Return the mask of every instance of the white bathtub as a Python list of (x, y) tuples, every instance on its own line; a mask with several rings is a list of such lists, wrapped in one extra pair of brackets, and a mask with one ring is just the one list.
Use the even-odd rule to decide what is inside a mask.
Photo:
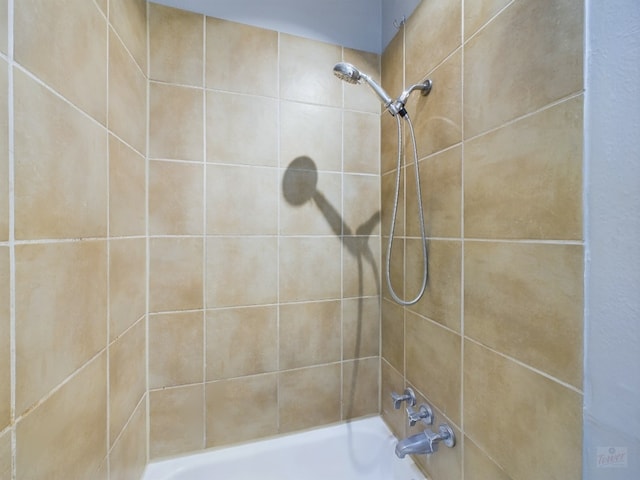
[(423, 476), (409, 457), (401, 460), (396, 457), (394, 451), (396, 440), (379, 416), (342, 424), (221, 449), (217, 449), (172, 459), (153, 462), (148, 465), (142, 480), (337, 480), (425, 480)]

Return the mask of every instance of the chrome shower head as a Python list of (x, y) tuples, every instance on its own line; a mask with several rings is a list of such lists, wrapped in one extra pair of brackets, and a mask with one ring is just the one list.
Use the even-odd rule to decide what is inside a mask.
[(357, 84), (365, 81), (369, 86), (378, 96), (392, 115), (394, 115), (399, 112), (393, 110), (393, 101), (389, 95), (385, 92), (383, 88), (368, 75), (360, 71), (354, 65), (344, 62), (340, 62), (333, 67), (334, 74), (339, 78), (351, 84)]
[(340, 62), (334, 66), (333, 71), (335, 76), (348, 83), (352, 84), (356, 84), (360, 83), (362, 78), (361, 74), (357, 68), (351, 64), (343, 62)]

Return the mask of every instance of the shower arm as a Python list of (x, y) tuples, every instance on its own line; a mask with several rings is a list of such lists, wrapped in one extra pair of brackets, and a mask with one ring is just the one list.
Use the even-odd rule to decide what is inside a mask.
[(394, 101), (391, 105), (387, 106), (392, 114), (395, 116), (396, 112), (402, 116), (406, 115), (405, 105), (408, 100), (410, 95), (416, 90), (421, 91), (421, 96), (426, 96), (430, 93), (433, 83), (431, 79), (427, 79), (422, 83), (412, 85), (407, 89), (403, 91), (396, 101)]

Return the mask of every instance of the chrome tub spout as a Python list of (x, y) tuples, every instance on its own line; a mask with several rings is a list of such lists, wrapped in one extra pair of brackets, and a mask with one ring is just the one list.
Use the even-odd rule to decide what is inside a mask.
[(395, 453), (399, 458), (403, 458), (408, 454), (430, 454), (436, 451), (439, 442), (443, 441), (447, 447), (453, 447), (455, 444), (455, 435), (451, 428), (447, 425), (440, 425), (438, 434), (429, 429), (417, 434), (413, 435), (398, 442), (395, 449)]
[(408, 454), (428, 454), (432, 453), (432, 446), (427, 435), (427, 429), (425, 431), (411, 436), (402, 440), (397, 443), (395, 450), (396, 455), (400, 458), (404, 458)]

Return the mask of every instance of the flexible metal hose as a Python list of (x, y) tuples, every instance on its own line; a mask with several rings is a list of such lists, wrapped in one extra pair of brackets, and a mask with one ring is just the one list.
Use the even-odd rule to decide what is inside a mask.
[(417, 295), (412, 300), (405, 300), (400, 298), (395, 292), (391, 282), (390, 270), (392, 249), (399, 197), (400, 181), (403, 151), (402, 144), (402, 127), (400, 115), (395, 116), (397, 122), (398, 142), (397, 172), (395, 194), (386, 261), (386, 279), (389, 292), (394, 301), (401, 305), (406, 306), (412, 305), (418, 302), (424, 293), (426, 288), (428, 275), (427, 242), (426, 238), (420, 179), (418, 156), (414, 130), (409, 115), (405, 113), (404, 117), (409, 127), (415, 163), (415, 174), (418, 209), (423, 258), (423, 275), (421, 287)]

